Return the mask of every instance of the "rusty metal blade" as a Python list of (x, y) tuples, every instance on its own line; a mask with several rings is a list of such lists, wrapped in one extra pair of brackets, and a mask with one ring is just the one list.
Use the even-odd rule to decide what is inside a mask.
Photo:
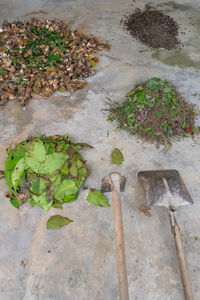
[(141, 171), (138, 173), (138, 177), (141, 182), (145, 192), (148, 205), (153, 206), (164, 206), (174, 211), (178, 209), (179, 206), (193, 204), (193, 201), (179, 173), (177, 170), (152, 170), (148, 171)]

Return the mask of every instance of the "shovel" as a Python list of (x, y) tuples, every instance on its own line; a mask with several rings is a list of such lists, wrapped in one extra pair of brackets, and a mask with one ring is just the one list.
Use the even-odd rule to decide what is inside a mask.
[(160, 170), (156, 171), (142, 171), (137, 174), (141, 182), (145, 192), (148, 205), (153, 206), (163, 206), (169, 208), (169, 215), (172, 233), (174, 237), (179, 266), (182, 282), (185, 298), (185, 300), (193, 300), (193, 295), (191, 286), (187, 270), (183, 247), (181, 239), (180, 230), (176, 220), (176, 212), (179, 207), (180, 206), (193, 204), (193, 201), (179, 173), (175, 170)]
[(123, 192), (125, 187), (126, 177), (122, 176), (117, 172), (112, 172), (110, 176), (102, 178), (101, 191), (104, 192), (112, 192), (113, 209), (114, 217), (115, 236), (116, 248), (117, 262), (118, 278), (119, 292), (120, 296), (120, 300), (129, 300), (128, 285), (126, 265), (125, 249), (124, 238), (123, 227), (122, 214), (120, 198), (120, 191)]

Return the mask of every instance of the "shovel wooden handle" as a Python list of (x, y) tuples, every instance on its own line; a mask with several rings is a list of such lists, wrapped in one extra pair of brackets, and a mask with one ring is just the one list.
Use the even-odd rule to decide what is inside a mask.
[(182, 282), (184, 292), (185, 300), (193, 300), (193, 294), (189, 277), (187, 270), (186, 263), (183, 246), (182, 244), (179, 226), (178, 226), (175, 217), (174, 219), (174, 223), (172, 227), (172, 230), (176, 247), (177, 256), (178, 260), (179, 266)]
[(114, 214), (115, 239), (116, 243), (117, 264), (118, 274), (118, 280), (119, 288), (120, 300), (129, 300), (128, 285), (127, 275), (126, 264), (125, 249), (124, 238), (123, 225), (122, 214), (120, 198), (120, 194), (118, 190), (114, 187), (112, 191), (113, 210)]

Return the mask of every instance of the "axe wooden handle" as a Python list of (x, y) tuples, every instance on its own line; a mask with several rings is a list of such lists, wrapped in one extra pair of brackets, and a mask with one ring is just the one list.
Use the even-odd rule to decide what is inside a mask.
[(128, 286), (127, 273), (126, 264), (125, 249), (124, 238), (123, 225), (122, 214), (120, 198), (120, 194), (114, 185), (112, 192), (113, 209), (114, 215), (115, 238), (116, 246), (117, 263), (118, 275), (118, 280), (119, 288), (120, 300), (129, 300)]

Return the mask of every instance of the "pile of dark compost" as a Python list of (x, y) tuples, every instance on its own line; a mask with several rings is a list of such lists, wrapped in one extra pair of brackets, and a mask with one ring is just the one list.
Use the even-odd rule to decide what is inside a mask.
[(166, 15), (161, 12), (156, 10), (152, 10), (151, 8), (147, 8), (143, 11), (138, 9), (132, 13), (124, 17), (122, 21), (124, 28), (135, 38), (146, 45), (150, 47), (157, 48), (164, 48), (168, 50), (174, 49), (179, 43), (177, 38), (178, 32), (178, 25), (171, 16)]
[(136, 134), (149, 141), (155, 141), (162, 144), (170, 143), (170, 138), (176, 136), (182, 137), (187, 136), (192, 136), (195, 131), (194, 115), (193, 107), (185, 101), (170, 82), (157, 78), (151, 78), (151, 79), (135, 86), (126, 96), (125, 101), (121, 104), (115, 102), (114, 107), (111, 108), (111, 112), (108, 121), (112, 121), (116, 120), (120, 128), (124, 128), (133, 134)]

